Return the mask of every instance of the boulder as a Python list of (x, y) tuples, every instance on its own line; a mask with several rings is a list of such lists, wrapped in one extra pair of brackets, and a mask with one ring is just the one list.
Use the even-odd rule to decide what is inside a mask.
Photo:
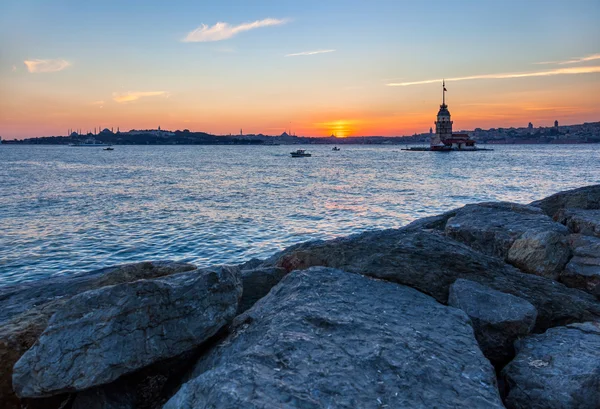
[(522, 409), (596, 409), (600, 407), (600, 322), (573, 324), (564, 327), (551, 328), (543, 334), (530, 336), (516, 342), (515, 346), (517, 354), (514, 360), (503, 369), (502, 374), (506, 380), (508, 393), (505, 401), (507, 408)]
[(540, 207), (545, 213), (551, 217), (554, 217), (559, 210), (566, 208), (589, 209), (600, 209), (600, 185), (591, 185), (575, 189), (561, 192), (560, 192), (541, 200), (530, 203), (530, 206)]
[(79, 274), (42, 279), (37, 281), (8, 286), (0, 288), (0, 401), (5, 409), (16, 409), (21, 407), (19, 401), (12, 389), (12, 368), (21, 356), (33, 345), (47, 325), (49, 319), (68, 299), (77, 294), (104, 286), (135, 281), (141, 279), (151, 279), (196, 269), (192, 264), (167, 261), (155, 261), (121, 265)]
[(566, 226), (571, 232), (591, 236), (600, 237), (600, 210), (565, 209), (561, 209), (556, 214), (555, 219)]
[(455, 216), (449, 219), (445, 227), (445, 232), (449, 237), (466, 244), (476, 250), (488, 255), (499, 257), (528, 273), (554, 278), (561, 272), (568, 261), (570, 254), (566, 238), (569, 232), (565, 226), (555, 222), (536, 207), (500, 202), (502, 203), (484, 203), (469, 205), (457, 210)]
[(542, 277), (523, 273), (499, 259), (479, 253), (470, 248), (435, 231), (406, 231), (402, 229), (394, 229), (364, 233), (327, 241), (314, 241), (293, 246), (275, 255), (266, 261), (265, 265), (281, 267), (288, 271), (316, 266), (327, 266), (383, 279), (410, 286), (432, 296), (442, 303), (447, 303), (449, 288), (457, 279), (462, 278), (477, 282), (491, 288), (523, 298), (535, 306), (538, 312), (535, 330), (539, 332), (553, 326), (596, 319), (600, 318), (600, 303), (591, 295)]
[(253, 408), (424, 408), (439, 407), (502, 408), (492, 367), (479, 350), (468, 318), (462, 311), (441, 305), (429, 296), (407, 287), (329, 268), (312, 268), (305, 271), (293, 271), (247, 312), (236, 318), (231, 335), (198, 362), (190, 380), (165, 404), (164, 409), (218, 408), (222, 409)]
[(249, 270), (243, 270), (241, 273), (243, 288), (243, 293), (242, 298), (239, 304), (237, 314), (240, 314), (248, 309), (261, 298), (265, 296), (287, 273), (284, 268), (272, 267), (266, 267), (264, 268), (256, 268)]
[(513, 342), (518, 338), (528, 335), (534, 327), (537, 314), (535, 307), (524, 299), (498, 291), (469, 280), (459, 279), (450, 287), (448, 304), (464, 311), (472, 320), (475, 336), (484, 355), (497, 367), (503, 367), (514, 355)]
[(42, 397), (67, 392), (73, 392), (112, 382), (122, 375), (133, 372), (157, 361), (173, 357), (196, 347), (212, 336), (234, 317), (242, 291), (238, 270), (234, 268), (219, 267), (176, 274), (165, 278), (115, 285), (85, 292), (70, 299), (54, 314), (37, 342), (16, 363), (13, 370), (13, 388), (19, 397)]
[(569, 239), (574, 257), (570, 260), (565, 269), (561, 274), (559, 279), (567, 286), (580, 289), (594, 295), (600, 299), (600, 239), (595, 237), (585, 236), (576, 234), (569, 237)]
[(571, 254), (566, 235), (555, 231), (542, 231), (528, 230), (519, 237), (511, 246), (506, 257), (506, 261), (526, 272), (553, 279), (557, 279), (564, 267), (568, 262)]

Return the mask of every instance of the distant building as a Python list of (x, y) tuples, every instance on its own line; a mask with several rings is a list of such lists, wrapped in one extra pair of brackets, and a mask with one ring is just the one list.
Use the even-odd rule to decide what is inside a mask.
[(470, 138), (468, 134), (452, 134), (452, 125), (453, 123), (448, 107), (445, 102), (445, 94), (447, 91), (445, 87), (445, 82), (443, 82), (443, 102), (440, 106), (435, 123), (436, 129), (436, 134), (431, 136), (430, 147), (431, 150), (471, 150), (475, 149), (475, 141)]
[(558, 125), (559, 127), (558, 122), (556, 119), (554, 122), (554, 128), (557, 129), (558, 129)]

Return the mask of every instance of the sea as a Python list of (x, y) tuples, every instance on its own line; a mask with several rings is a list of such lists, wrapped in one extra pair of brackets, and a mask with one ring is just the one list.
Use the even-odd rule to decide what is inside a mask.
[[(0, 286), (54, 276), (68, 275), (123, 263), (165, 259), (192, 262), (199, 266), (243, 262), (253, 258), (265, 258), (290, 245), (309, 240), (334, 238), (371, 230), (401, 227), (416, 219), (437, 214), (472, 202), (493, 201), (530, 202), (562, 190), (600, 183), (600, 145), (494, 145), (493, 151), (440, 153), (403, 151), (401, 145), (340, 145), (341, 151), (332, 151), (332, 145), (282, 146), (115, 146), (114, 152), (95, 147), (83, 147), (0, 144)], [(301, 147), (313, 154), (311, 158), (290, 158), (290, 151)]]

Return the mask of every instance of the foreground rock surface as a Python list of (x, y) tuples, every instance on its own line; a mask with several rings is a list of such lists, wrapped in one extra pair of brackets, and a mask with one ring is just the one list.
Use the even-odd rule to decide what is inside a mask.
[(549, 329), (546, 333), (526, 338), (516, 343), (517, 356), (503, 371), (509, 390), (506, 402), (507, 408), (524, 409), (596, 409), (600, 407), (600, 323), (587, 322)]
[(600, 303), (591, 295), (539, 276), (523, 273), (498, 258), (484, 255), (435, 231), (426, 231), (397, 229), (372, 232), (326, 241), (314, 241), (293, 246), (267, 260), (264, 265), (281, 267), (288, 271), (316, 266), (326, 266), (375, 277), (410, 286), (432, 296), (442, 303), (447, 303), (450, 286), (459, 278), (471, 280), (499, 291), (523, 298), (535, 306), (538, 312), (535, 329), (540, 332), (552, 326), (598, 319), (600, 315)]
[(411, 288), (329, 268), (315, 268), (305, 271), (295, 271), (286, 276), (269, 294), (236, 320), (232, 334), (218, 347), (200, 361), (194, 373), (196, 377), (184, 385), (165, 405), (164, 409), (219, 408), (396, 408), (408, 407), (415, 408), (502, 408), (493, 369), (478, 348), (468, 319), (462, 311), (441, 305), (431, 298)]
[(513, 342), (518, 338), (528, 335), (534, 327), (537, 314), (535, 307), (525, 300), (515, 296), (497, 291), (469, 280), (459, 279), (450, 287), (449, 305), (461, 309), (471, 318), (476, 338), (483, 353), (495, 366), (502, 366), (514, 356)]
[(566, 238), (569, 232), (565, 226), (555, 222), (543, 213), (539, 208), (509, 203), (480, 203), (466, 206), (456, 211), (456, 215), (449, 219), (445, 227), (446, 235), (466, 244), (478, 251), (493, 256), (499, 257), (516, 266), (526, 272), (551, 278), (556, 278), (568, 261), (570, 253)]
[(75, 275), (57, 277), (29, 283), (18, 284), (0, 288), (0, 401), (3, 409), (16, 409), (21, 407), (19, 401), (12, 389), (12, 368), (18, 360), (37, 340), (47, 325), (49, 319), (65, 302), (75, 295), (89, 290), (111, 285), (135, 281), (141, 279), (151, 279), (196, 269), (192, 264), (167, 261), (159, 261), (120, 265)]
[(565, 209), (559, 211), (555, 217), (557, 221), (567, 226), (571, 232), (591, 236), (600, 237), (600, 210)]
[(13, 388), (19, 397), (40, 397), (81, 390), (111, 382), (121, 376), (160, 360), (176, 356), (197, 346), (213, 335), (234, 317), (242, 290), (240, 280), (234, 269), (224, 267), (181, 273), (162, 279), (137, 281), (85, 292), (70, 299), (53, 316), (36, 344), (21, 357), (14, 367)]
[(600, 238), (578, 235), (571, 235), (570, 239), (573, 255), (573, 257), (567, 265), (565, 269), (561, 274), (560, 281), (571, 287), (581, 289), (600, 298)]
[(600, 185), (592, 185), (571, 190), (560, 192), (541, 200), (533, 202), (529, 205), (541, 208), (548, 216), (553, 217), (556, 215), (559, 210), (567, 208), (578, 209), (600, 209)]

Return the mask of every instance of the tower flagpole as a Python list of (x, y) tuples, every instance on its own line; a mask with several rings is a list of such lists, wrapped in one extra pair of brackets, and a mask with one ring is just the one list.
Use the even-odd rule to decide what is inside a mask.
[(443, 105), (445, 105), (445, 94), (446, 90), (445, 85), (445, 79), (443, 79)]

